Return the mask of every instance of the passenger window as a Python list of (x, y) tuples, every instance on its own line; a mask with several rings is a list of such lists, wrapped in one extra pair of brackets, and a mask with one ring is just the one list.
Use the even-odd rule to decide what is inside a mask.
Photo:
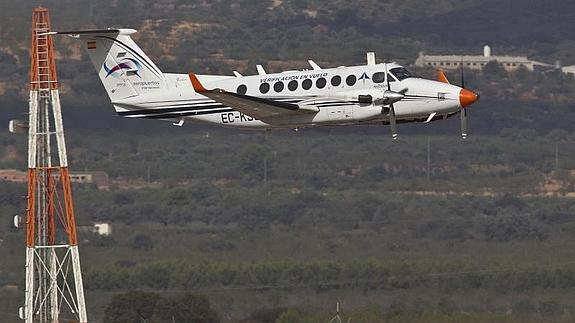
[(383, 72), (378, 72), (373, 74), (372, 79), (374, 83), (381, 83), (385, 82), (385, 73)]
[(309, 90), (312, 86), (312, 81), (309, 79), (307, 79), (302, 82), (302, 88), (305, 90)]
[(341, 77), (336, 75), (337, 76), (332, 77), (331, 81), (331, 85), (334, 86), (338, 86), (340, 85), (342, 80)]
[(236, 91), (236, 93), (243, 95), (245, 95), (247, 92), (247, 86), (242, 84), (243, 85), (239, 85)]
[(346, 79), (346, 83), (348, 86), (352, 86), (356, 84), (357, 79), (355, 75), (349, 75)]
[(274, 84), (274, 90), (275, 92), (279, 92), (283, 91), (284, 87), (284, 83), (280, 81)]
[(288, 88), (290, 91), (294, 91), (297, 90), (298, 86), (298, 82), (295, 80), (293, 80), (288, 83)]
[(326, 79), (322, 77), (323, 78), (319, 78), (316, 82), (316, 84), (317, 88), (321, 89), (325, 87), (327, 83)]
[(270, 87), (269, 83), (262, 83), (259, 88), (260, 92), (263, 94), (265, 94), (269, 92), (270, 88)]

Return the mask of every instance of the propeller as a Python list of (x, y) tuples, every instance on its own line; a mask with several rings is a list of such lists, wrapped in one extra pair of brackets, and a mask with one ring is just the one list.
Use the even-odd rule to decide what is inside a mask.
[[(463, 60), (462, 58), (460, 68), (460, 84), (461, 90), (459, 94), (459, 99), (461, 107), (460, 112), (460, 123), (461, 135), (463, 139), (467, 139), (468, 122), (468, 118), (467, 111), (466, 107), (474, 103), (479, 99), (479, 95), (465, 88), (465, 79), (463, 67)], [(437, 70), (437, 80), (440, 82), (450, 84), (450, 83), (445, 74), (442, 70)]]
[(460, 77), (461, 87), (464, 88), (465, 88), (464, 69), (463, 71), (463, 59), (462, 57), (460, 68)]
[(381, 101), (381, 105), (385, 106), (389, 106), (389, 116), (390, 128), (393, 141), (398, 138), (397, 127), (396, 113), (395, 112), (394, 103), (395, 103), (403, 99), (408, 89), (406, 88), (398, 92), (391, 90), (390, 79), (387, 64), (385, 64), (385, 68), (387, 84), (387, 90), (383, 93), (383, 97)]
[[(462, 106), (461, 108), (460, 115), (460, 125), (461, 135), (463, 140), (467, 139), (467, 131), (468, 125), (467, 127), (468, 121), (467, 110), (466, 108)], [(463, 64), (463, 58), (461, 61), (460, 70), (460, 74), (461, 88), (465, 90), (465, 82)]]
[(460, 114), (460, 119), (461, 135), (463, 140), (467, 139), (467, 121), (468, 123), (467, 110), (464, 108), (462, 108)]

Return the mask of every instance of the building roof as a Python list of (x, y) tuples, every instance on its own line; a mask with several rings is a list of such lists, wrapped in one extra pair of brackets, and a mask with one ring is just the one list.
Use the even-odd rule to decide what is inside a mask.
[(523, 56), (495, 56), (473, 55), (421, 55), (420, 57), (427, 61), (459, 62), (463, 61), (468, 62), (470, 61), (475, 62), (483, 62), (487, 63), (494, 60), (500, 63), (509, 63), (530, 64), (546, 66), (550, 66), (549, 64), (533, 61)]
[(21, 171), (22, 170), (10, 169), (0, 169), (0, 174), (7, 175), (26, 175), (27, 177), (27, 172)]
[(69, 172), (75, 175), (96, 175), (94, 174), (103, 175), (107, 175), (107, 173), (103, 171), (71, 171)]
[(447, 61), (460, 62), (461, 60), (468, 61), (487, 62), (495, 60), (502, 62), (530, 63), (533, 62), (526, 57), (518, 56), (494, 56), (472, 55), (422, 55), (423, 58), (427, 60), (438, 61)]

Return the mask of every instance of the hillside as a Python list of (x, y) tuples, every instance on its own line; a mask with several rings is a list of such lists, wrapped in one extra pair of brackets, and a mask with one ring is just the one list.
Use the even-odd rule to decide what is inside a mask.
[[(525, 54), (552, 62), (561, 58), (566, 64), (575, 64), (575, 56), (572, 52), (575, 35), (563, 32), (575, 28), (575, 21), (572, 17), (575, 7), (573, 1), (561, 0), (550, 2), (523, 0), (510, 0), (500, 5), (497, 0), (478, 1), (435, 0), (431, 1), (363, 0), (353, 5), (345, 1), (234, 1), (159, 1), (141, 0), (128, 2), (91, 0), (86, 2), (52, 0), (42, 2), (51, 9), (55, 29), (70, 29), (116, 27), (131, 27), (142, 31), (137, 36), (154, 57), (161, 58), (166, 68), (184, 70), (201, 68), (207, 72), (229, 72), (230, 68), (254, 69), (245, 62), (290, 61), (302, 61), (311, 57), (331, 65), (356, 63), (363, 60), (364, 51), (373, 50), (386, 57), (406, 63), (412, 62), (420, 51), (432, 52), (445, 51), (479, 51), (483, 44), (490, 43), (501, 53)], [(8, 2), (0, 15), (1, 52), (16, 59), (19, 64), (27, 64), (19, 56), (25, 57), (28, 44), (30, 11), (37, 1)], [(79, 58), (77, 53), (59, 45), (60, 50), (69, 58)], [(201, 61), (208, 58), (211, 63)]]
[[(205, 295), (222, 323), (328, 322), (338, 301), (351, 322), (574, 322), (575, 265), (572, 260), (575, 220), (575, 78), (555, 71), (506, 73), (498, 64), (489, 63), (484, 72), (466, 71), (466, 85), (482, 94), (482, 100), (469, 109), (470, 138), (461, 141), (458, 117), (430, 124), (400, 124), (400, 140), (392, 141), (387, 127), (347, 127), (258, 132), (191, 124), (174, 128), (170, 123), (117, 117), (85, 54), (73, 39), (57, 38), (58, 66), (70, 170), (107, 172), (111, 185), (77, 184), (73, 186), (89, 315), (94, 322), (190, 322), (190, 318), (174, 318), (169, 311), (198, 308), (177, 303), (189, 293)], [(128, 26), (139, 30), (136, 40), (163, 71), (210, 73), (255, 73), (255, 64), (264, 64), (269, 71), (307, 67), (308, 57), (325, 66), (362, 64), (367, 50), (376, 50), (379, 60), (394, 60), (409, 65), (421, 50), (430, 53), (479, 51), (484, 43), (493, 44), (495, 53), (526, 55), (543, 61), (575, 64), (575, 35), (567, 32), (575, 28), (575, 4), (568, 1), (496, 0), (263, 0), (133, 0), (42, 0), (51, 10), (55, 30)], [(0, 125), (14, 118), (27, 119), (27, 89), (29, 22), (35, 0), (3, 2), (0, 18)], [(19, 322), (15, 315), (23, 299), (24, 231), (13, 228), (13, 215), (26, 212), (26, 184), (0, 181), (0, 322)], [(0, 134), (0, 169), (26, 169), (26, 136), (9, 134), (4, 127)], [(98, 236), (89, 230), (94, 221), (112, 224), (111, 236)], [(416, 73), (432, 79), (435, 71), (410, 67)], [(146, 317), (123, 317), (138, 312), (132, 307), (145, 307)], [(141, 301), (162, 298), (161, 307)], [(459, 72), (448, 72), (449, 79), (458, 83)]]
[[(62, 30), (111, 27), (130, 27), (140, 30), (134, 37), (163, 71), (230, 74), (235, 69), (243, 73), (255, 73), (255, 64), (263, 64), (271, 72), (307, 67), (307, 59), (312, 58), (325, 67), (364, 63), (367, 50), (376, 50), (379, 60), (393, 60), (410, 65), (420, 52), (479, 52), (484, 43), (493, 44), (495, 53), (520, 54), (550, 62), (560, 59), (566, 64), (575, 64), (575, 42), (572, 34), (560, 31), (573, 29), (575, 22), (571, 17), (575, 4), (562, 0), (551, 3), (525, 0), (510, 0), (499, 6), (493, 0), (386, 1), (364, 0), (353, 6), (344, 1), (187, 1), (84, 1), (43, 1), (51, 9), (54, 29)], [(575, 79), (556, 73), (506, 73), (495, 67), (484, 73), (467, 71), (468, 86), (482, 94), (482, 102), (474, 108), (472, 128), (475, 132), (495, 134), (507, 127), (529, 128), (546, 133), (557, 127), (571, 132), (570, 115), (575, 96)], [(87, 127), (106, 127), (117, 122), (85, 53), (73, 39), (57, 37), (58, 67), (63, 98), (68, 116), (78, 121), (75, 125)], [(0, 13), (0, 103), (6, 112), (0, 116), (2, 120), (17, 117), (26, 104), (29, 36), (29, 18), (36, 1), (8, 2)], [(434, 71), (414, 69), (416, 73), (433, 78)], [(544, 121), (537, 117), (542, 108), (547, 114)], [(82, 124), (85, 115), (96, 121)], [(454, 73), (449, 77), (455, 81), (460, 77)], [(537, 29), (531, 26), (532, 20), (537, 20)]]

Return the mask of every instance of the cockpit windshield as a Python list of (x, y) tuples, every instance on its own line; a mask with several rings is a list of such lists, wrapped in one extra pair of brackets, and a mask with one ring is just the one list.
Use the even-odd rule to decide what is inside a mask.
[(397, 67), (399, 68), (394, 68), (389, 71), (400, 81), (404, 80), (405, 79), (413, 77), (411, 73), (406, 69), (402, 67), (401, 68)]

